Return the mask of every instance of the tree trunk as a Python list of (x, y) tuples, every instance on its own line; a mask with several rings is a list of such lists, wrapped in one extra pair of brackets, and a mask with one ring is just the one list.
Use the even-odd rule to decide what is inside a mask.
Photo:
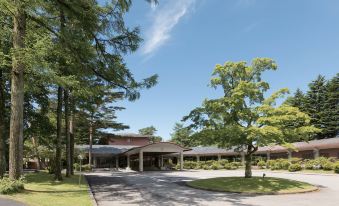
[(62, 142), (62, 138), (61, 134), (62, 130), (62, 117), (63, 95), (63, 88), (59, 86), (58, 88), (58, 92), (57, 115), (57, 135), (56, 144), (55, 163), (55, 172), (54, 170), (55, 176), (55, 180), (60, 181), (62, 181), (62, 177), (61, 173), (62, 167), (61, 158)]
[(251, 162), (252, 158), (252, 154), (250, 153), (246, 153), (245, 158), (245, 178), (250, 178), (252, 177)]
[(38, 141), (36, 137), (34, 135), (32, 138), (32, 142), (34, 153), (35, 158), (37, 163), (37, 169), (40, 170), (41, 170), (42, 167), (41, 166), (40, 155), (38, 149)]
[[(13, 19), (13, 46), (14, 52), (12, 60), (11, 87), (11, 108), (10, 127), (10, 131), (9, 162), (9, 177), (12, 179), (19, 179), (22, 173), (23, 167), (23, 112), (24, 108), (23, 104), (24, 100), (24, 72), (25, 68), (23, 55), (23, 50), (25, 46), (24, 42), (26, 29), (26, 17), (24, 9), (19, 6), (14, 10)], [(17, 5), (23, 4), (14, 0), (14, 4)]]
[(89, 154), (88, 152), (89, 156), (89, 163), (91, 169), (92, 167), (92, 153), (93, 137), (93, 127), (92, 123), (90, 123), (89, 132)]
[(6, 166), (5, 149), (5, 132), (4, 134), (5, 126), (5, 117), (4, 119), (5, 111), (5, 90), (4, 79), (3, 74), (1, 68), (0, 70), (0, 179), (2, 178), (6, 170)]
[(74, 122), (75, 114), (74, 99), (72, 95), (72, 92), (70, 92), (70, 99), (71, 107), (70, 105), (71, 110), (70, 123), (70, 151), (71, 169), (71, 175), (74, 175), (74, 170), (73, 166), (74, 164)]
[(70, 118), (69, 101), (69, 90), (66, 88), (64, 91), (64, 99), (65, 117), (65, 127), (66, 145), (66, 177), (70, 177), (71, 173), (71, 162), (70, 145)]

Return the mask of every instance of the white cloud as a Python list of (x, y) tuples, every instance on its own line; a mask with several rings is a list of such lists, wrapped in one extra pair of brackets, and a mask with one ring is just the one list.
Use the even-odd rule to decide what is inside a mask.
[(170, 34), (173, 28), (177, 25), (181, 18), (187, 14), (194, 5), (195, 0), (169, 0), (166, 4), (161, 6), (159, 4), (155, 9), (154, 14), (152, 17), (152, 24), (149, 31), (146, 34), (145, 43), (142, 49), (142, 54), (151, 54), (166, 42), (170, 38)]

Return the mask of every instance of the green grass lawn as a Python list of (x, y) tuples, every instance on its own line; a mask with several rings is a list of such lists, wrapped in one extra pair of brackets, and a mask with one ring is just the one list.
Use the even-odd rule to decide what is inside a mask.
[(31, 206), (92, 206), (91, 200), (88, 193), (88, 186), (86, 182), (82, 176), (82, 183), (79, 187), (78, 182), (78, 176), (73, 176), (69, 178), (64, 177), (64, 180), (61, 182), (57, 182), (53, 181), (53, 176), (45, 172), (41, 172), (37, 173), (32, 173), (25, 175), (26, 183), (24, 192), (11, 195), (7, 195), (2, 197), (18, 200)]
[(316, 187), (310, 184), (302, 182), (291, 180), (278, 178), (264, 177), (266, 178), (258, 177), (247, 178), (241, 177), (220, 177), (218, 178), (213, 178), (196, 180), (188, 182), (187, 181), (187, 185), (195, 188), (202, 189), (227, 192), (247, 193), (270, 194), (280, 194), (302, 192), (313, 191), (317, 189)]

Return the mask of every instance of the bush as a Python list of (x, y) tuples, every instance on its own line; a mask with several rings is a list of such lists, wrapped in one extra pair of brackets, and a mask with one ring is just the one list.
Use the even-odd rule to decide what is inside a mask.
[(184, 161), (184, 163), (183, 167), (186, 169), (195, 169), (197, 166), (197, 162), (191, 161)]
[(301, 171), (302, 169), (301, 165), (298, 163), (294, 163), (296, 164), (291, 164), (288, 169), (290, 172)]
[(12, 180), (6, 177), (0, 179), (0, 194), (10, 194), (20, 192), (24, 189), (24, 180), (25, 179), (21, 178), (18, 180)]
[(209, 170), (210, 168), (207, 164), (203, 164), (201, 168), (205, 170)]
[(278, 159), (273, 162), (268, 163), (272, 165), (270, 167), (271, 169), (272, 170), (288, 170), (288, 169), (291, 164), (288, 160), (284, 159)]
[(223, 159), (217, 162), (219, 163), (219, 164), (224, 167), (224, 165), (228, 163), (228, 160)]
[(300, 158), (291, 158), (291, 161), (290, 159), (291, 164), (294, 164), (299, 163), (299, 165), (302, 161), (302, 159)]
[(269, 168), (270, 168), (275, 165), (276, 161), (277, 160), (269, 160), (268, 162), (267, 160), (267, 165), (265, 165)]
[(222, 169), (223, 168), (218, 162), (215, 162), (209, 167), (214, 170)]
[(74, 163), (73, 166), (75, 171), (79, 171), (80, 169), (80, 164), (76, 163)]
[(258, 162), (257, 165), (260, 169), (262, 169), (266, 168), (266, 162), (261, 160), (261, 161)]
[(334, 169), (334, 164), (332, 162), (328, 162), (326, 163), (322, 166), (323, 170), (325, 170), (329, 171)]
[(339, 174), (339, 162), (338, 162), (334, 164), (334, 169), (335, 173)]
[[(239, 163), (237, 162), (232, 162), (230, 163), (231, 169), (238, 169), (239, 167)], [(241, 163), (240, 162), (240, 164), (241, 164)]]

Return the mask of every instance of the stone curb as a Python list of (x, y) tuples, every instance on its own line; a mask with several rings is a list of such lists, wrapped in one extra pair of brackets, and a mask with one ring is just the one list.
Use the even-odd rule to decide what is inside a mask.
[(97, 202), (95, 198), (89, 182), (87, 178), (87, 175), (84, 174), (84, 176), (88, 185), (88, 191), (90, 198), (92, 202), (92, 205), (94, 206), (98, 206)]

